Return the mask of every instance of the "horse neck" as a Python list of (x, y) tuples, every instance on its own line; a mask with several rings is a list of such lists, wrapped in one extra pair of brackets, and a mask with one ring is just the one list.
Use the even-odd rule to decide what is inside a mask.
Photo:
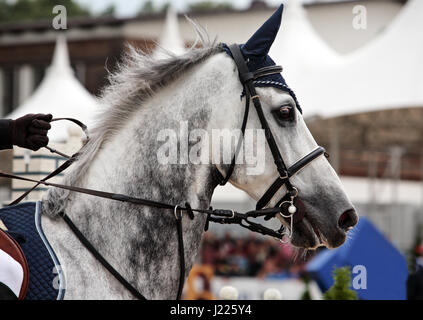
[[(217, 181), (213, 177), (217, 170), (212, 163), (196, 165), (189, 162), (163, 165), (158, 162), (157, 151), (163, 143), (157, 140), (160, 130), (169, 129), (178, 133), (182, 124), (187, 123), (188, 128), (199, 128), (209, 130), (220, 121), (227, 126), (228, 112), (224, 110), (239, 99), (240, 90), (235, 97), (222, 97), (229, 90), (221, 90), (227, 85), (224, 80), (228, 72), (227, 66), (212, 66), (210, 61), (207, 68), (199, 66), (177, 81), (160, 91), (137, 111), (123, 128), (102, 146), (79, 185), (84, 187), (114, 192), (172, 204), (184, 204), (187, 200), (193, 208), (208, 208)], [(65, 211), (72, 218), (82, 231), (112, 265), (119, 266), (118, 270), (130, 281), (143, 289), (142, 293), (149, 297), (173, 298), (179, 278), (177, 238), (174, 218), (172, 210), (164, 210), (130, 204), (77, 194), (73, 194), (66, 205)], [(198, 250), (206, 218), (203, 214), (196, 214), (194, 221), (184, 218), (184, 236), (187, 273), (190, 269)], [(184, 141), (177, 140), (178, 147)], [(154, 269), (156, 276), (150, 276)]]
[[(187, 155), (191, 146), (184, 135), (184, 130), (202, 129), (211, 134), (211, 128), (239, 128), (242, 117), (243, 107), (238, 98), (242, 89), (237, 78), (237, 73), (232, 70), (232, 61), (223, 53), (210, 58), (204, 63), (195, 67), (179, 79), (160, 91), (134, 113), (128, 123), (103, 146), (90, 166), (83, 183), (85, 186), (111, 190), (116, 192), (149, 197), (156, 200), (161, 197), (165, 199), (173, 199), (177, 205), (189, 198), (210, 199), (216, 183), (215, 178), (217, 170), (210, 158), (207, 164), (195, 165), (190, 162)], [(178, 155), (176, 163), (161, 165), (158, 156), (158, 152), (165, 142), (157, 139), (164, 130), (170, 130), (177, 135), (177, 151)], [(136, 185), (135, 190), (131, 185)]]

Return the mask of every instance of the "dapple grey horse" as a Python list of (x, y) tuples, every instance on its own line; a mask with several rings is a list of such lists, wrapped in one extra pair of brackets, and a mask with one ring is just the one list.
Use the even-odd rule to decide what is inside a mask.
[[(225, 174), (228, 164), (212, 162), (213, 146), (207, 152), (210, 161), (199, 163), (189, 162), (165, 164), (158, 160), (158, 152), (164, 143), (159, 138), (163, 130), (172, 130), (179, 135), (181, 123), (187, 123), (188, 130), (201, 129), (211, 135), (214, 129), (240, 129), (244, 111), (245, 97), (241, 98), (243, 89), (238, 77), (237, 67), (222, 45), (209, 41), (203, 31), (197, 27), (201, 40), (201, 49), (196, 46), (181, 56), (168, 55), (165, 59), (156, 60), (131, 48), (124, 61), (110, 78), (110, 85), (105, 88), (102, 98), (103, 109), (97, 116), (97, 124), (90, 132), (90, 139), (81, 150), (78, 160), (62, 179), (64, 184), (112, 192), (169, 203), (182, 204), (188, 201), (192, 207), (207, 209), (217, 184), (216, 173)], [(179, 274), (178, 240), (174, 214), (169, 210), (163, 210), (84, 195), (55, 188), (51, 188), (43, 200), (43, 228), (59, 258), (66, 276), (66, 299), (132, 299), (131, 295), (86, 249), (57, 215), (65, 211), (101, 254), (134, 286), (148, 299), (174, 299), (178, 288)], [(292, 245), (304, 248), (315, 248), (321, 245), (337, 248), (346, 240), (345, 220), (340, 226), (340, 218), (348, 220), (348, 227), (355, 225), (358, 219), (337, 175), (325, 157), (319, 157), (290, 179), (299, 190), (307, 212), (306, 218), (292, 230)], [(291, 94), (278, 88), (264, 87), (257, 89), (265, 114), (278, 146), (288, 166), (317, 147)], [(237, 163), (229, 182), (244, 191), (254, 199), (260, 198), (278, 174), (267, 144), (254, 141), (253, 147), (264, 155), (264, 167), (259, 175), (248, 174), (252, 164)], [(183, 216), (183, 235), (185, 243), (186, 277), (195, 261), (207, 216), (196, 213), (193, 220)], [(249, 114), (247, 129), (260, 131), (261, 125), (253, 109)], [(271, 111), (282, 106), (291, 114), (283, 123), (275, 119)], [(272, 206), (285, 194), (283, 187), (268, 205)], [(178, 136), (178, 150), (180, 151), (185, 138)], [(195, 145), (195, 141), (187, 141), (188, 153)]]

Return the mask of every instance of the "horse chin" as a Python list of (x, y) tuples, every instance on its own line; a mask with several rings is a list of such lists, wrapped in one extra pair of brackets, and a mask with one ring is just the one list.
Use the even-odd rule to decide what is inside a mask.
[(295, 224), (291, 240), (291, 244), (296, 247), (311, 250), (315, 249), (321, 246), (329, 247), (326, 240), (316, 227), (309, 222), (306, 217), (299, 222)]

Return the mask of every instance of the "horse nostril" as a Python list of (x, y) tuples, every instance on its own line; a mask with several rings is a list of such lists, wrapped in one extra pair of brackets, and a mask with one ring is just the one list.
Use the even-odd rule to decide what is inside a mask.
[(350, 209), (346, 211), (339, 217), (338, 224), (338, 226), (345, 231), (347, 231), (351, 229), (356, 225), (358, 221), (358, 217), (354, 209)]

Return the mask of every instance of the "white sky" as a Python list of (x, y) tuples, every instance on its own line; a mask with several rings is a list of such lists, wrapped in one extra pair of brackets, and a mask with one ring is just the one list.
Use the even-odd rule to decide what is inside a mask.
[[(112, 4), (115, 4), (117, 11), (117, 17), (129, 17), (135, 15), (146, 1), (147, 0), (75, 0), (79, 3), (91, 9), (94, 13), (98, 13), (102, 11)], [(202, 0), (153, 0), (153, 3), (159, 7), (168, 2), (172, 3), (178, 11), (184, 11), (188, 4), (199, 2)], [(217, 2), (229, 2), (233, 3), (234, 7), (239, 8), (244, 8), (248, 7), (252, 0), (234, 0), (230, 1), (218, 0), (211, 0)], [(278, 0), (265, 0), (270, 4), (275, 5), (279, 4), (284, 1)], [(303, 0), (303, 2), (308, 2), (311, 0)]]

